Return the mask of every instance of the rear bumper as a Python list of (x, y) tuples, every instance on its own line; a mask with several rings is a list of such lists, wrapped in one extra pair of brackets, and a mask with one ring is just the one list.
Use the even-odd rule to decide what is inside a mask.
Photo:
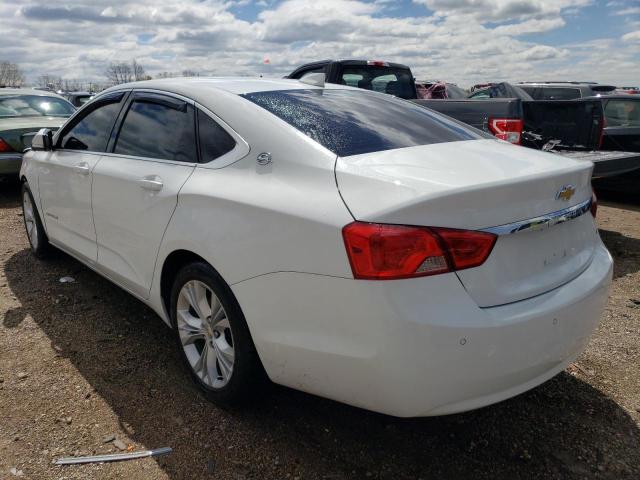
[(449, 414), (482, 407), (522, 393), (554, 376), (583, 351), (602, 314), (612, 276), (612, 258), (600, 242), (591, 265), (577, 278), (554, 290), (530, 299), (492, 308), (479, 308), (467, 294), (454, 274), (386, 282), (362, 281), (296, 273), (277, 273), (248, 280), (232, 286), (244, 312), (261, 359), (271, 379), (277, 383), (364, 408), (396, 416), (407, 417)]
[(610, 151), (592, 151), (588, 152), (572, 151), (561, 151), (554, 152), (566, 157), (578, 160), (589, 161), (594, 162), (593, 179), (612, 177), (620, 175), (640, 169), (640, 153), (634, 152)]
[(18, 174), (20, 170), (22, 161), (22, 154), (0, 154), (0, 175), (9, 175)]

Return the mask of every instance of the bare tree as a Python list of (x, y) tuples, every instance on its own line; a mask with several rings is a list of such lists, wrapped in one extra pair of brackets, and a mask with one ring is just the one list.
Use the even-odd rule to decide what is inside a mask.
[(6, 61), (0, 61), (0, 85), (3, 85), (13, 87), (17, 87), (21, 86), (24, 82), (24, 75), (20, 68), (17, 64)]
[(131, 82), (133, 78), (131, 67), (128, 63), (122, 62), (116, 63), (111, 63), (106, 70), (105, 74), (109, 81), (113, 84), (119, 84)]
[(61, 90), (63, 85), (62, 78), (58, 76), (47, 74), (43, 74), (38, 77), (36, 81), (37, 85), (41, 88), (47, 88), (53, 90)]

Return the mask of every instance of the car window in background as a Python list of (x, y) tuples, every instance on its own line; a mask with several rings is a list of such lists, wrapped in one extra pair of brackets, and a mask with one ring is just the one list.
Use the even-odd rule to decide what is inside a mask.
[(193, 107), (185, 103), (178, 103), (176, 108), (169, 104), (155, 103), (140, 99), (133, 102), (129, 108), (117, 139), (114, 153), (126, 155), (189, 162), (197, 162), (195, 127)]
[(60, 98), (36, 95), (11, 95), (7, 96), (0, 96), (0, 117), (16, 117), (39, 116), (49, 116), (68, 117), (75, 111), (74, 107), (68, 102)]
[(345, 66), (342, 71), (340, 83), (364, 89), (390, 94), (406, 99), (415, 98), (415, 89), (414, 80), (408, 70), (390, 67), (379, 67), (367, 65), (360, 66)]
[(470, 95), (469, 98), (474, 99), (488, 99), (492, 98), (489, 89), (482, 89), (484, 90), (479, 90)]
[(104, 152), (108, 143), (114, 123), (121, 107), (121, 101), (122, 95), (111, 100), (107, 100), (100, 102), (96, 108), (91, 110), (85, 115), (69, 130), (65, 132), (59, 141), (59, 145), (64, 149), (75, 150), (82, 150), (98, 152)]
[(200, 110), (198, 110), (198, 126), (200, 145), (200, 158), (202, 163), (207, 163), (233, 150), (236, 144), (235, 140), (212, 118)]
[(339, 156), (346, 156), (420, 145), (486, 138), (493, 138), (459, 122), (417, 105), (388, 96), (353, 90), (339, 89), (268, 91), (243, 94), (244, 97), (280, 118)]
[(467, 93), (461, 88), (456, 85), (451, 84), (447, 84), (447, 94), (449, 99), (463, 99), (467, 97)]
[(632, 127), (640, 127), (640, 101), (618, 99), (608, 100), (605, 109), (606, 125), (609, 127), (617, 126)]
[(315, 68), (317, 69), (312, 69), (304, 71), (299, 77), (295, 77), (301, 79), (302, 79), (311, 74), (320, 73), (324, 73), (324, 68)]
[(565, 88), (561, 87), (557, 88), (552, 87), (548, 88), (539, 88), (536, 92), (536, 99), (541, 100), (565, 100), (576, 99), (581, 97), (581, 93), (579, 89), (573, 88)]

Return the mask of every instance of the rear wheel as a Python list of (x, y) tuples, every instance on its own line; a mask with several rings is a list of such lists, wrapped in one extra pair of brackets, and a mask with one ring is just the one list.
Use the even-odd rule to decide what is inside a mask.
[(229, 288), (216, 271), (207, 263), (193, 263), (180, 270), (174, 282), (171, 294), (171, 318), (176, 339), (183, 359), (194, 381), (209, 400), (226, 405), (233, 405), (247, 400), (254, 389), (261, 384), (264, 377), (262, 368), (242, 312)]
[(28, 239), (33, 253), (40, 258), (45, 258), (50, 252), (51, 248), (38, 213), (34, 200), (27, 183), (22, 183), (22, 191), (21, 195), (22, 199), (23, 218)]

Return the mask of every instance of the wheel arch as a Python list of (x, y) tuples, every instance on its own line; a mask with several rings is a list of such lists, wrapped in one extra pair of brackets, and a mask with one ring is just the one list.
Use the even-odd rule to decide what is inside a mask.
[(198, 262), (206, 263), (215, 269), (206, 259), (195, 253), (189, 250), (183, 249), (179, 249), (171, 252), (164, 260), (161, 271), (160, 280), (160, 295), (163, 306), (168, 315), (169, 320), (171, 319), (170, 313), (170, 301), (172, 284), (179, 270), (188, 264)]

